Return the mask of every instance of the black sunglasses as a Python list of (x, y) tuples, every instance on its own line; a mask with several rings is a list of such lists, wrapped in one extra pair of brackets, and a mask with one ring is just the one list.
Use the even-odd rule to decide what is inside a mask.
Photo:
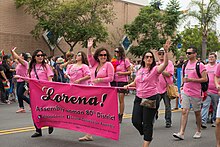
[(158, 53), (158, 55), (164, 55), (163, 51), (162, 53)]
[(116, 50), (113, 52), (120, 53), (118, 52), (120, 51)]
[(185, 53), (189, 55), (194, 54), (194, 52), (187, 52)]
[(151, 58), (152, 60), (153, 56), (145, 56), (146, 59)]
[(40, 57), (40, 56), (43, 57), (45, 56), (45, 54), (38, 54), (35, 56)]
[(99, 54), (99, 56), (107, 56), (107, 54)]

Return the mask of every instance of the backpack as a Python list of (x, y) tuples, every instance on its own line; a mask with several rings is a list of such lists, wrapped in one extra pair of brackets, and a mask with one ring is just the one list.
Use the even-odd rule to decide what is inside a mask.
[[(208, 78), (207, 82), (203, 82), (201, 83), (202, 91), (200, 92), (206, 92), (208, 90), (209, 80), (208, 73), (207, 75), (207, 80)], [(201, 78), (202, 77), (200, 71), (200, 63), (201, 62), (197, 61), (196, 66), (196, 72), (199, 78)], [(183, 70), (183, 78), (185, 75), (185, 68), (188, 62), (188, 60), (184, 63)]]

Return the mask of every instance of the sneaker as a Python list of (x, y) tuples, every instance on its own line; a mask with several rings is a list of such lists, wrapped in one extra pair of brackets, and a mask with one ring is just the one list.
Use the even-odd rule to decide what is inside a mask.
[(25, 110), (21, 108), (22, 109), (17, 110), (16, 113), (25, 113), (26, 111)]
[(40, 133), (36, 132), (30, 137), (34, 138), (37, 137), (41, 137), (43, 135)]
[(216, 125), (217, 124), (213, 123), (212, 122), (211, 127), (216, 127)]
[(208, 128), (207, 127), (207, 125), (203, 123), (202, 122), (201, 127), (204, 129)]
[(178, 138), (176, 139), (184, 140), (184, 135), (182, 135), (178, 132), (179, 133), (173, 133), (173, 137)]
[(194, 139), (198, 139), (201, 138), (201, 132), (199, 132), (197, 131), (193, 137)]

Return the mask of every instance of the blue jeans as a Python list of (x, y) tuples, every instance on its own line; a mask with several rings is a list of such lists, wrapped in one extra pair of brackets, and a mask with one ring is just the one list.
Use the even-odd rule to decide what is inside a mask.
[(218, 94), (208, 93), (207, 95), (207, 99), (206, 97), (205, 101), (203, 101), (203, 104), (201, 112), (202, 122), (204, 124), (208, 123), (207, 122), (209, 112), (209, 108), (212, 101), (213, 111), (213, 113), (212, 118), (211, 118), (213, 122), (216, 120), (216, 114), (219, 97)]
[(25, 89), (24, 87), (25, 83), (26, 82), (17, 82), (17, 94), (19, 106), (20, 108), (24, 108), (23, 99), (26, 103), (30, 104), (30, 99), (28, 98), (24, 95)]
[(165, 107), (165, 116), (166, 124), (172, 124), (171, 115), (172, 117), (171, 109), (171, 105), (170, 101), (171, 101), (169, 97), (167, 96), (167, 92), (166, 92), (162, 94), (160, 94), (160, 98), (159, 101), (161, 101), (163, 99)]

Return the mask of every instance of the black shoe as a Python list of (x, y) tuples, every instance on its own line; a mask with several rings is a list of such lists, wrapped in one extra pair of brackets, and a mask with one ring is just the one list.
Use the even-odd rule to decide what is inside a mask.
[(201, 126), (204, 130), (205, 129), (207, 128), (206, 124), (201, 124)]
[(41, 137), (43, 135), (40, 133), (36, 132), (31, 136), (32, 138), (37, 137)]
[(53, 134), (51, 133), (55, 130), (54, 129), (53, 127), (49, 127), (48, 129), (48, 133), (51, 134)]
[(168, 128), (172, 127), (172, 124), (171, 123), (167, 123), (165, 127)]

